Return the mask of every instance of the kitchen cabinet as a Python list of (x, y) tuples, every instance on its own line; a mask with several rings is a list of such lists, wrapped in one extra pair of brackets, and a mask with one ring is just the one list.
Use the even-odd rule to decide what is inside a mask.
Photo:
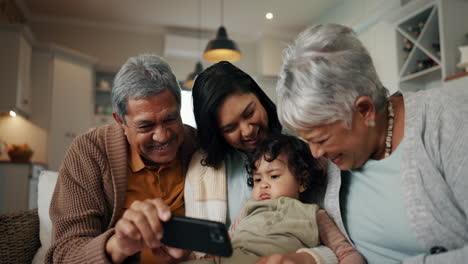
[(37, 191), (38, 179), (41, 171), (46, 168), (43, 164), (31, 163), (1, 162), (0, 163), (0, 213), (37, 208), (37, 199), (38, 195)]
[(30, 83), (32, 45), (34, 41), (33, 36), (27, 26), (14, 24), (0, 24), (0, 38), (1, 42), (0, 49), (0, 86), (1, 90), (0, 103), (0, 112), (6, 112), (13, 110), (26, 116), (31, 113), (31, 81)]
[(47, 157), (49, 170), (58, 170), (63, 160), (65, 154), (69, 146), (75, 137), (92, 127), (94, 112), (94, 71), (95, 59), (91, 57), (72, 50), (55, 45), (37, 45), (33, 47), (32, 67), (33, 95), (35, 99), (33, 104), (34, 114), (30, 116), (33, 122), (48, 131)]
[(95, 109), (95, 115), (93, 121), (93, 126), (97, 127), (115, 122), (112, 116), (111, 92), (114, 78), (118, 69), (103, 68), (101, 65), (100, 68), (96, 70), (95, 75), (95, 87), (94, 91)]

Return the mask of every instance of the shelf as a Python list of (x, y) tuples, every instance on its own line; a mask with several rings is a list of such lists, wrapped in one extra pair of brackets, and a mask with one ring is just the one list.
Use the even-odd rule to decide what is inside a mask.
[(400, 79), (400, 82), (403, 82), (415, 79), (425, 75), (430, 75), (428, 74), (435, 73), (440, 74), (441, 67), (438, 65), (424, 70), (406, 76)]
[(461, 73), (456, 74), (446, 77), (444, 80), (445, 82), (453, 80), (460, 78), (462, 78), (466, 76), (468, 76), (468, 72), (463, 72)]
[(114, 78), (116, 73), (114, 72), (100, 71), (96, 71), (95, 76), (95, 90), (94, 94), (95, 104), (95, 115), (104, 115), (108, 116), (112, 114), (111, 93), (111, 89)]
[(434, 2), (418, 10), (400, 22), (396, 27), (397, 35), (398, 63), (400, 79), (400, 83), (411, 81), (417, 81), (424, 82), (428, 80), (433, 80), (437, 78), (441, 79), (441, 64), (442, 62), (440, 50), (439, 23), (438, 9)]
[(439, 34), (438, 15), (437, 8), (434, 8), (430, 16), (427, 24), (419, 42), (421, 48), (424, 52), (429, 54), (432, 58), (440, 64), (441, 60), (440, 47), (440, 38)]
[(400, 23), (398, 27), (412, 38), (412, 39), (417, 40), (421, 37), (425, 29), (428, 19), (433, 11), (433, 6), (430, 6), (407, 19), (404, 22)]

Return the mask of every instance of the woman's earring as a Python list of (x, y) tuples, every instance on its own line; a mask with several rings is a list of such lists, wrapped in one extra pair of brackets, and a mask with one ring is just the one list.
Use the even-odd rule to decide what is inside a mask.
[(375, 125), (376, 125), (374, 120), (369, 120), (368, 122), (368, 126), (371, 127), (375, 127)]

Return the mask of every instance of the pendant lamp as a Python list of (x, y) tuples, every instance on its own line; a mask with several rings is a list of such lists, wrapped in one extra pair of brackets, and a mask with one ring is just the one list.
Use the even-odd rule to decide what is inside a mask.
[[(193, 86), (196, 77), (204, 70), (203, 67), (202, 62), (198, 61), (195, 66), (195, 68), (193, 72), (189, 73), (189, 74), (183, 84), (184, 88), (191, 90)], [(200, 38), (201, 24), (201, 0), (198, 0), (198, 51), (200, 51), (200, 42), (201, 36)]]
[(194, 72), (191, 72), (188, 76), (186, 80), (184, 82), (184, 84), (183, 84), (186, 89), (190, 89), (191, 90), (193, 86), (195, 79), (198, 75), (199, 74), (204, 70), (202, 65), (200, 61), (196, 63)]
[(204, 52), (203, 58), (208, 61), (215, 63), (221, 61), (226, 61), (233, 62), (237, 61), (241, 58), (241, 54), (238, 48), (236, 43), (232, 40), (228, 38), (227, 32), (223, 24), (224, 6), (224, 2), (225, 1), (221, 0), (221, 25), (217, 32), (216, 38), (212, 40), (208, 43), (206, 48)]

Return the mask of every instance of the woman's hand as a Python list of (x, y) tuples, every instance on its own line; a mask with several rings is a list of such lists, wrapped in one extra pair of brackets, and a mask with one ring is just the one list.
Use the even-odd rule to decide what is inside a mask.
[(260, 258), (260, 259), (255, 262), (255, 264), (316, 264), (316, 262), (314, 258), (309, 254), (304, 252), (299, 252), (301, 253), (284, 254), (284, 255), (280, 254), (276, 254), (269, 256)]
[(172, 258), (179, 259), (187, 255), (186, 251), (165, 247), (160, 241), (163, 235), (162, 221), (168, 221), (171, 216), (170, 208), (161, 201), (163, 200), (159, 199), (150, 199), (143, 201), (135, 201), (125, 212), (115, 225), (115, 233), (107, 242), (106, 247), (106, 251), (114, 263), (121, 263), (128, 257), (140, 251), (145, 247), (152, 249), (153, 253), (167, 259)]

